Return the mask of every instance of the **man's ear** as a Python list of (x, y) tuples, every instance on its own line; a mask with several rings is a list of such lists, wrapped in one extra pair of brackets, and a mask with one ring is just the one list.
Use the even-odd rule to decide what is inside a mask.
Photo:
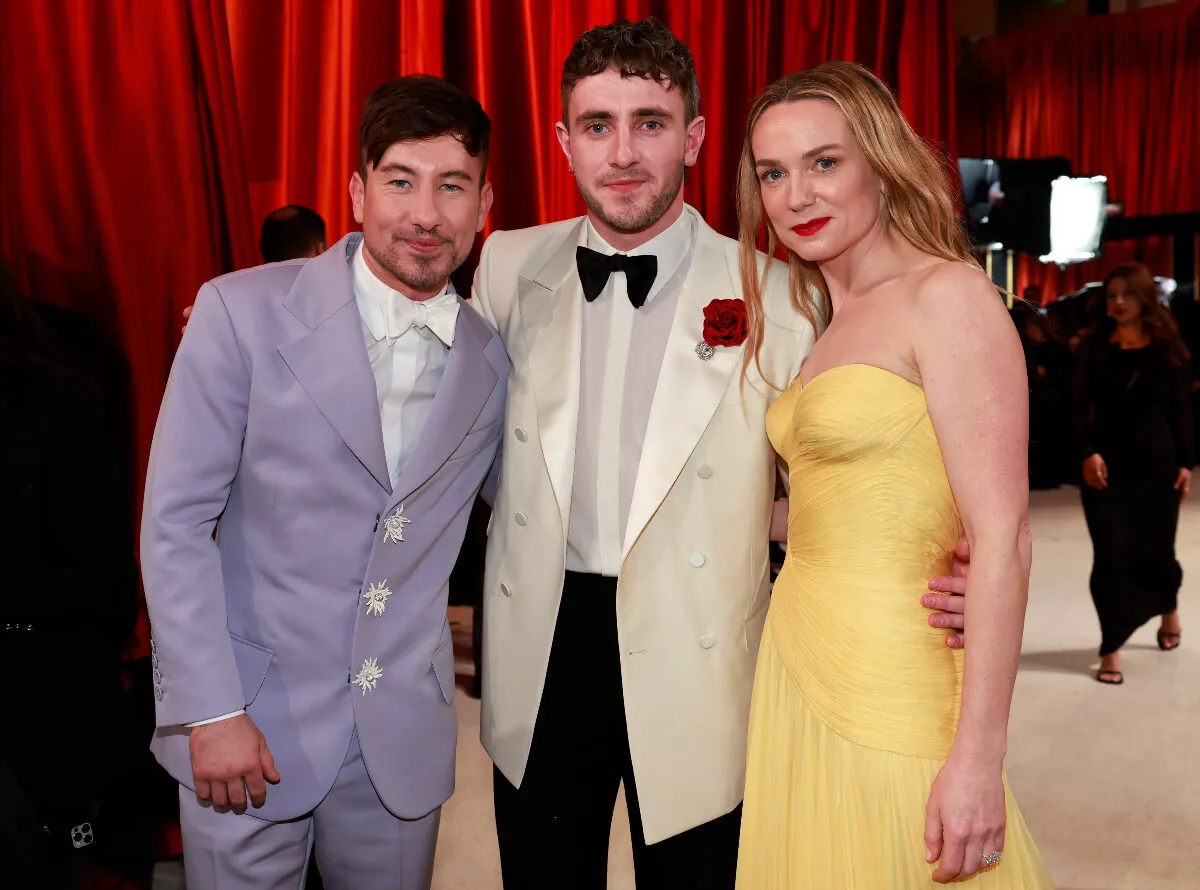
[(685, 155), (684, 161), (686, 166), (694, 166), (697, 162), (699, 153), (706, 134), (706, 122), (704, 117), (698, 116), (689, 123), (686, 130)]
[(572, 167), (572, 162), (570, 144), (570, 134), (566, 124), (560, 121), (555, 126), (555, 131), (560, 147), (567, 159), (569, 167)]
[(484, 227), (494, 199), (494, 194), (491, 181), (485, 181), (481, 189), (480, 204), (477, 222), (476, 233), (480, 232)]
[(354, 217), (357, 223), (361, 225), (364, 220), (365, 192), (365, 184), (359, 172), (357, 171), (353, 173), (349, 183), (349, 192), (352, 204)]

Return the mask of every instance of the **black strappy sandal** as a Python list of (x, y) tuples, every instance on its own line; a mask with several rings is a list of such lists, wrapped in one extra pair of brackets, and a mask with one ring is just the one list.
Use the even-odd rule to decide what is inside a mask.
[[(1106, 685), (1119, 685), (1123, 684), (1123, 673), (1119, 670), (1098, 670), (1095, 679), (1099, 682)], [(1115, 679), (1103, 679), (1107, 676), (1117, 678)]]
[[(1166, 632), (1160, 629), (1157, 633), (1157, 640), (1158, 648), (1163, 651), (1171, 651), (1180, 647), (1181, 641), (1181, 632)], [(1173, 644), (1167, 645), (1172, 640), (1174, 640)]]

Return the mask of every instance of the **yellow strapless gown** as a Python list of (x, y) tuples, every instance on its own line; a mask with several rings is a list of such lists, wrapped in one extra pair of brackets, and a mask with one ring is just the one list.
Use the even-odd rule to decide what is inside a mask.
[[(751, 710), (746, 787), (737, 882), (738, 890), (912, 890), (935, 887), (923, 840), (927, 797), (954, 739), (961, 698), (963, 657), (943, 644), (947, 631), (930, 628), (920, 598), (932, 576), (947, 574), (962, 527), (921, 387), (880, 368), (856, 364), (832, 368), (803, 387), (798, 381), (776, 401), (767, 414), (768, 437), (789, 465), (791, 492), (787, 562), (775, 586), (759, 655)], [(1007, 828), (1002, 861), (961, 884), (981, 890), (1048, 890), (1054, 886), (1006, 784)]]

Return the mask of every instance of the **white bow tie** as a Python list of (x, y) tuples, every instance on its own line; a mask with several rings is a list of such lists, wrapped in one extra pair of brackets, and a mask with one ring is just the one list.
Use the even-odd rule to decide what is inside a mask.
[(384, 308), (385, 337), (394, 342), (411, 328), (424, 328), (432, 332), (449, 348), (453, 343), (459, 308), (457, 297), (454, 293), (445, 293), (431, 300), (420, 302), (413, 301), (398, 293), (393, 292), (388, 295)]

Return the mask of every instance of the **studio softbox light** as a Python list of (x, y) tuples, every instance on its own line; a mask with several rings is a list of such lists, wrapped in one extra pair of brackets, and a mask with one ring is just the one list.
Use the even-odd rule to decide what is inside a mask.
[(1099, 253), (1106, 216), (1107, 196), (1107, 178), (1103, 176), (1087, 177), (1063, 177), (1052, 180), (1050, 200), (1050, 252), (1039, 257), (1042, 262), (1064, 265), (1093, 259)]

